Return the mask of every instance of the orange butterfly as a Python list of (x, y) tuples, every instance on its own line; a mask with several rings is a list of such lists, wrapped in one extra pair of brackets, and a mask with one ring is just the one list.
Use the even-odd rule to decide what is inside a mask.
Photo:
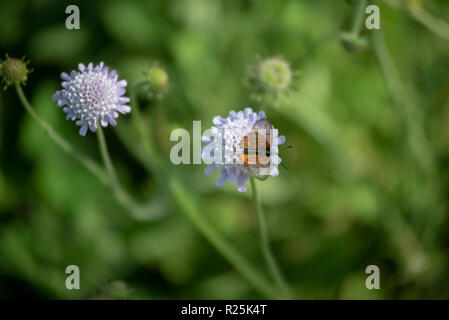
[(268, 179), (270, 170), (265, 168), (270, 168), (271, 164), (270, 159), (270, 149), (272, 142), (272, 129), (273, 127), (270, 121), (266, 118), (259, 119), (261, 120), (256, 121), (250, 133), (245, 136), (240, 143), (240, 146), (244, 151), (239, 155), (244, 165), (247, 166), (250, 171), (251, 175), (260, 180)]

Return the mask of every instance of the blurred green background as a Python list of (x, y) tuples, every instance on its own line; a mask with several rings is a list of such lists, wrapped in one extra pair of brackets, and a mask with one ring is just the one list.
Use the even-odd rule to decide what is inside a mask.
[[(258, 184), (267, 218), (273, 250), (297, 299), (368, 299), (449, 298), (449, 228), (448, 224), (449, 160), (449, 3), (445, 0), (419, 1), (372, 1), (381, 8), (381, 30), (361, 31), (370, 45), (361, 53), (347, 52), (340, 42), (339, 33), (350, 30), (355, 13), (354, 1), (314, 0), (274, 0), (72, 1), (17, 0), (0, 2), (0, 54), (28, 58), (34, 70), (24, 90), (37, 112), (81, 151), (100, 161), (95, 134), (80, 137), (76, 128), (50, 98), (60, 87), (59, 73), (74, 70), (79, 62), (105, 62), (131, 85), (146, 78), (143, 73), (156, 61), (169, 70), (171, 82), (168, 92), (160, 99), (148, 99), (143, 91), (139, 96), (143, 117), (171, 174), (180, 177), (197, 206), (198, 214), (262, 272), (266, 273), (260, 250), (256, 216), (249, 186), (247, 193), (238, 193), (235, 185), (214, 186), (218, 171), (211, 177), (204, 176), (205, 165), (177, 166), (169, 164), (170, 131), (179, 127), (191, 130), (193, 120), (202, 120), (203, 130), (212, 125), (212, 117), (248, 107), (265, 110), (272, 122), (294, 147), (281, 156), (289, 171), (280, 167), (280, 175)], [(123, 186), (140, 202), (151, 198), (150, 209), (163, 211), (164, 217), (155, 221), (136, 221), (93, 176), (56, 146), (24, 111), (12, 87), (0, 94), (0, 298), (63, 299), (120, 298), (141, 299), (256, 299), (265, 297), (209, 244), (165, 188), (163, 176), (159, 182), (137, 154), (144, 147), (126, 133), (135, 130), (129, 116), (120, 116), (117, 128), (105, 130), (110, 151)], [(300, 75), (296, 88), (291, 88), (275, 108), (270, 102), (251, 100), (251, 89), (243, 86), (247, 71), (259, 58), (282, 55)], [(72, 263), (81, 268), (81, 290), (65, 289), (65, 268)], [(81, 30), (65, 29), (65, 9), (70, 3), (80, 6)], [(367, 290), (365, 268), (372, 263), (380, 268), (381, 290)]]

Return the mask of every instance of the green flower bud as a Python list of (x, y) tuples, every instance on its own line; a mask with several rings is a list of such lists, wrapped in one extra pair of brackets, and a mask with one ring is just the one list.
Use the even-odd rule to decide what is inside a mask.
[(27, 80), (28, 74), (32, 71), (27, 68), (29, 61), (24, 61), (24, 58), (20, 59), (15, 58), (11, 58), (6, 54), (6, 59), (3, 61), (0, 60), (0, 74), (2, 78), (2, 82), (4, 85), (4, 89), (11, 85), (20, 84), (25, 85)]
[(151, 90), (153, 94), (158, 96), (161, 95), (166, 92), (170, 82), (170, 78), (168, 73), (163, 67), (159, 66), (152, 66), (149, 70), (147, 74), (147, 78), (150, 86), (150, 90)]
[(285, 61), (282, 57), (276, 56), (274, 57), (268, 58), (261, 61), (258, 67), (257, 74), (259, 85), (267, 91), (275, 92), (279, 92), (289, 88), (292, 80), (292, 71), (287, 61)]

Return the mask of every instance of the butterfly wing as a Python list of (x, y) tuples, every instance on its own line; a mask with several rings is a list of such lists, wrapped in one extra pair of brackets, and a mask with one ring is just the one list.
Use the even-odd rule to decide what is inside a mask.
[(253, 150), (257, 149), (257, 133), (253, 131), (252, 131), (244, 137), (240, 143), (240, 147), (243, 149), (248, 149)]
[[(264, 168), (269, 168), (270, 166), (270, 157), (265, 154), (257, 154), (259, 155), (254, 155), (256, 159), (256, 161), (255, 162), (257, 167)], [(250, 164), (252, 163), (254, 162), (250, 162)]]
[(266, 118), (263, 118), (256, 121), (253, 126), (253, 130), (265, 129), (267, 130), (272, 129), (273, 126), (272, 125), (270, 121)]
[[(258, 119), (253, 126), (253, 130), (257, 132), (256, 149), (258, 149), (258, 143), (264, 143), (266, 150), (270, 150), (271, 142), (271, 130), (273, 126), (270, 121), (266, 118)], [(269, 176), (270, 161), (270, 157), (261, 152), (257, 155), (258, 159), (258, 165), (253, 167), (249, 167), (250, 174), (256, 178), (260, 180), (266, 180)]]
[(256, 137), (256, 141), (254, 145), (254, 149), (264, 151), (263, 149), (270, 151), (271, 141), (272, 140), (271, 135), (271, 129), (270, 131), (266, 131), (262, 129), (259, 129), (259, 130), (255, 132)]
[(239, 156), (245, 166), (259, 168), (269, 168), (270, 166), (270, 158), (265, 155), (259, 155), (250, 153), (248, 154), (243, 153), (239, 155)]

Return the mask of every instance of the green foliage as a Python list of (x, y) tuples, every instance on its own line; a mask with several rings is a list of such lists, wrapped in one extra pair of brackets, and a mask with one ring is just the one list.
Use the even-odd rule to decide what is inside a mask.
[[(193, 120), (202, 120), (203, 130), (211, 126), (211, 118), (248, 106), (265, 111), (293, 148), (280, 155), (289, 170), (280, 167), (280, 176), (258, 184), (274, 253), (297, 297), (333, 299), (449, 298), (447, 284), (449, 265), (448, 191), (449, 129), (449, 42), (435, 32), (412, 14), (407, 6), (394, 6), (395, 1), (380, 2), (381, 31), (361, 31), (369, 43), (361, 53), (349, 53), (342, 47), (340, 34), (350, 31), (354, 13), (353, 1), (310, 1), (286, 0), (218, 1), (205, 0), (80, 2), (81, 30), (65, 30), (65, 7), (70, 3), (16, 0), (3, 4), (0, 13), (0, 55), (26, 56), (34, 69), (25, 90), (38, 114), (81, 151), (96, 159), (100, 158), (94, 134), (83, 139), (50, 97), (59, 85), (60, 72), (75, 69), (78, 62), (105, 61), (132, 85), (146, 79), (147, 66), (159, 61), (169, 71), (170, 87), (161, 99), (149, 99), (144, 90), (138, 95), (146, 128), (167, 170), (164, 174), (183, 180), (202, 217), (256, 266), (264, 271), (255, 211), (250, 192), (239, 194), (234, 186), (214, 187), (214, 178), (203, 175), (204, 164), (177, 167), (169, 163), (170, 131), (181, 126), (191, 131)], [(165, 212), (161, 220), (145, 222), (134, 220), (102, 185), (80, 165), (56, 147), (24, 111), (12, 90), (0, 92), (0, 298), (115, 299), (165, 298), (232, 299), (264, 298), (243, 276), (208, 243), (168, 194), (168, 181), (157, 182), (130, 116), (119, 121), (117, 130), (105, 130), (112, 159), (125, 188), (139, 200), (152, 199), (151, 207)], [(251, 88), (243, 86), (247, 70), (262, 57), (282, 56), (292, 69), (302, 71), (295, 87), (277, 100), (276, 107), (268, 101), (253, 101)], [(449, 22), (449, 7), (446, 0), (420, 1), (431, 17)], [(72, 263), (81, 269), (81, 291), (65, 289), (65, 268)], [(365, 289), (365, 267), (371, 264), (380, 266), (382, 290)]]

